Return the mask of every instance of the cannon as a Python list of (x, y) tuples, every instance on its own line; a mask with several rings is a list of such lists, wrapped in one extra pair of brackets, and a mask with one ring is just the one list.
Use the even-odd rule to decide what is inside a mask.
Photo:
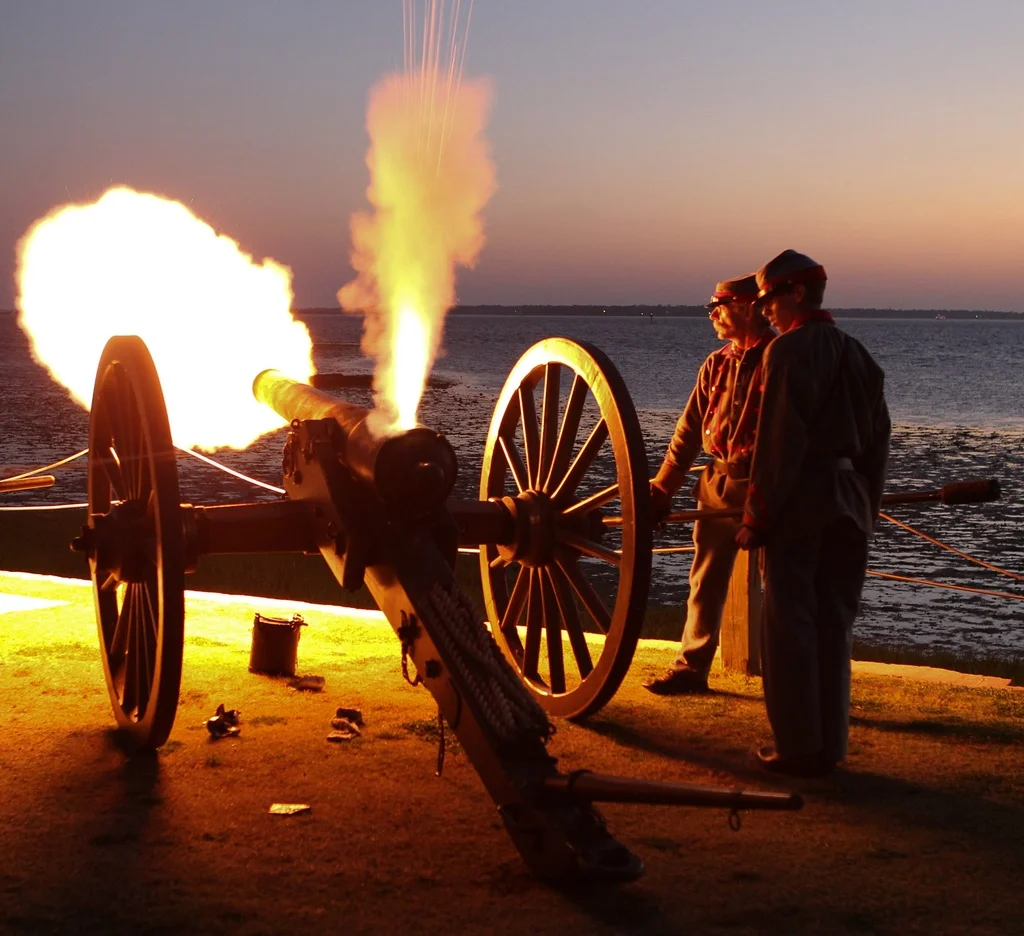
[[(89, 425), (88, 522), (71, 546), (88, 557), (106, 682), (117, 723), (138, 746), (154, 748), (166, 741), (174, 721), (180, 687), (184, 638), (184, 578), (204, 554), (291, 551), (322, 555), (341, 585), (351, 589), (365, 583), (398, 636), (402, 651), (461, 743), (526, 863), (543, 879), (632, 880), (642, 872), (642, 861), (611, 836), (593, 804), (608, 801), (780, 810), (800, 809), (798, 794), (651, 782), (578, 771), (563, 775), (547, 749), (553, 711), (538, 701), (548, 696), (574, 715), (603, 704), (622, 680), (642, 625), (651, 551), (646, 460), (635, 412), (618, 373), (601, 353), (561, 338), (541, 342), (518, 363), (494, 414), (478, 503), (450, 499), (458, 461), (445, 437), (423, 426), (382, 438), (369, 431), (368, 412), (268, 370), (255, 378), (253, 392), (290, 422), (282, 460), (285, 500), (197, 507), (180, 501), (175, 454), (158, 375), (142, 339), (124, 335), (109, 340), (98, 364)], [(459, 543), (480, 545), (486, 598), (499, 646), (455, 581), (452, 570)], [(578, 565), (582, 556), (596, 557), (616, 571), (611, 611)], [(592, 496), (575, 497), (582, 476), (599, 464), (612, 480)], [(579, 608), (604, 632), (603, 649), (590, 650)], [(621, 519), (609, 542), (599, 508), (616, 503)], [(564, 630), (580, 678), (570, 685), (561, 658)], [(594, 423), (578, 452), (573, 448), (589, 399)], [(533, 387), (544, 380), (540, 418), (533, 406)], [(562, 377), (570, 377), (565, 406), (559, 405)], [(541, 666), (541, 642), (548, 644), (546, 665)]]

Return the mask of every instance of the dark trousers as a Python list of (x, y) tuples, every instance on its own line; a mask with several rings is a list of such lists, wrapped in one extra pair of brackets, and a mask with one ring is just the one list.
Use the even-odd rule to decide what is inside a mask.
[(819, 754), (838, 762), (846, 756), (849, 718), (852, 629), (865, 576), (867, 560), (867, 537), (851, 520), (843, 519), (818, 530), (787, 535), (783, 530), (761, 551), (764, 594), (762, 625), (762, 660), (764, 691), (767, 712), (779, 754), (790, 757)]

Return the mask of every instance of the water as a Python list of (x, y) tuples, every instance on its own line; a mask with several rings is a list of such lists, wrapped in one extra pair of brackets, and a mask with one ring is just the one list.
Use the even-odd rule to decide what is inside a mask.
[[(1017, 572), (1024, 572), (1024, 548), (1019, 535), (1024, 515), (1021, 474), (1024, 463), (1024, 382), (1018, 374), (1024, 357), (1024, 322), (998, 320), (850, 320), (839, 323), (866, 345), (886, 371), (887, 397), (895, 426), (888, 491), (932, 488), (954, 479), (999, 477), (1005, 495), (999, 502), (971, 507), (894, 507), (891, 514), (972, 555)], [(420, 419), (447, 434), (460, 458), (459, 495), (476, 498), (483, 449), (493, 406), (506, 376), (523, 351), (539, 339), (557, 334), (592, 343), (610, 356), (622, 374), (639, 414), (652, 472), (656, 469), (701, 362), (718, 344), (706, 320), (685, 318), (650, 320), (615, 317), (546, 317), (458, 316), (448, 320), (443, 353), (433, 372), (454, 382), (453, 387), (426, 391)], [(868, 578), (856, 634), (862, 639), (1013, 658), (1024, 657), (1024, 602)], [(88, 417), (29, 357), (26, 342), (12, 316), (0, 316), (0, 363), (5, 383), (0, 408), (0, 477), (50, 462), (86, 447)], [(870, 567), (875, 570), (1024, 595), (1024, 584), (979, 568), (885, 522), (872, 544)], [(371, 365), (359, 353), (360, 321), (349, 317), (320, 315), (309, 317), (318, 372), (369, 372)], [(180, 466), (183, 499), (205, 504), (264, 498), (267, 494), (183, 457)], [(283, 429), (242, 452), (222, 452), (217, 457), (230, 466), (272, 483), (279, 483)], [(684, 600), (689, 556), (656, 557), (651, 600), (663, 604)], [(84, 460), (58, 474), (58, 485), (49, 491), (4, 496), (4, 504), (72, 502), (84, 499)], [(678, 528), (658, 539), (659, 546), (685, 541), (689, 528)], [(346, 398), (368, 405), (369, 394), (349, 393)]]

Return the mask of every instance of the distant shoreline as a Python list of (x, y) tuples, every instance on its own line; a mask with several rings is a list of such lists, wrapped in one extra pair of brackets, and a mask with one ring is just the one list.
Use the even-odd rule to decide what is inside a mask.
[[(563, 305), (478, 305), (453, 307), (448, 315), (457, 316), (482, 315), (536, 317), (549, 316), (675, 318), (703, 318), (708, 314), (704, 306), (636, 305), (627, 306)], [(838, 318), (891, 319), (999, 320), (1024, 321), (1024, 312), (986, 310), (914, 309), (891, 309), (831, 308), (832, 313)], [(319, 315), (345, 315), (338, 307), (297, 309), (292, 311), (299, 317)], [(16, 310), (0, 310), (0, 315), (14, 315)]]
[[(678, 318), (705, 318), (708, 311), (702, 306), (666, 305), (597, 306), (593, 305), (469, 305), (454, 307), (448, 311), (450, 316), (471, 315), (521, 316), (539, 317), (544, 316)], [(982, 320), (1001, 320), (1024, 321), (1024, 313), (992, 310), (945, 310), (861, 309), (846, 309), (832, 308), (832, 312), (838, 318), (909, 319)], [(338, 308), (312, 308), (294, 310), (300, 316), (343, 314)]]

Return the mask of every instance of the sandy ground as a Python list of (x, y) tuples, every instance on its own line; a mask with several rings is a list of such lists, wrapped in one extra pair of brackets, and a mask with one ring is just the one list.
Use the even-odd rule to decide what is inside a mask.
[[(741, 831), (732, 833), (722, 810), (607, 807), (610, 829), (646, 862), (646, 875), (633, 885), (559, 891), (532, 879), (516, 853), (470, 765), (450, 748), (443, 777), (435, 777), (436, 711), (428, 694), (401, 681), (397, 640), (381, 618), (256, 599), (190, 598), (181, 704), (170, 740), (155, 756), (130, 755), (116, 737), (98, 655), (90, 593), (63, 581), (0, 574), (0, 932), (9, 933), (841, 933), (1007, 933), (1024, 931), (1024, 753), (1024, 693), (988, 686), (975, 687), (859, 673), (855, 677), (850, 760), (836, 778), (795, 783), (807, 801), (800, 813), (746, 813)], [(780, 789), (751, 763), (749, 745), (768, 736), (759, 681), (715, 674), (713, 697), (657, 700), (639, 688), (642, 677), (667, 665), (673, 649), (653, 642), (641, 648), (626, 684), (607, 709), (584, 725), (562, 723), (550, 746), (564, 767), (698, 783)], [(300, 670), (326, 676), (325, 691), (309, 695), (246, 671), (254, 610), (272, 613), (302, 611), (310, 623), (300, 642)], [(363, 737), (341, 745), (324, 740), (339, 705), (361, 708), (367, 723)], [(212, 742), (203, 724), (219, 703), (242, 710), (239, 737)], [(267, 814), (274, 802), (308, 803), (309, 814), (287, 818)]]

